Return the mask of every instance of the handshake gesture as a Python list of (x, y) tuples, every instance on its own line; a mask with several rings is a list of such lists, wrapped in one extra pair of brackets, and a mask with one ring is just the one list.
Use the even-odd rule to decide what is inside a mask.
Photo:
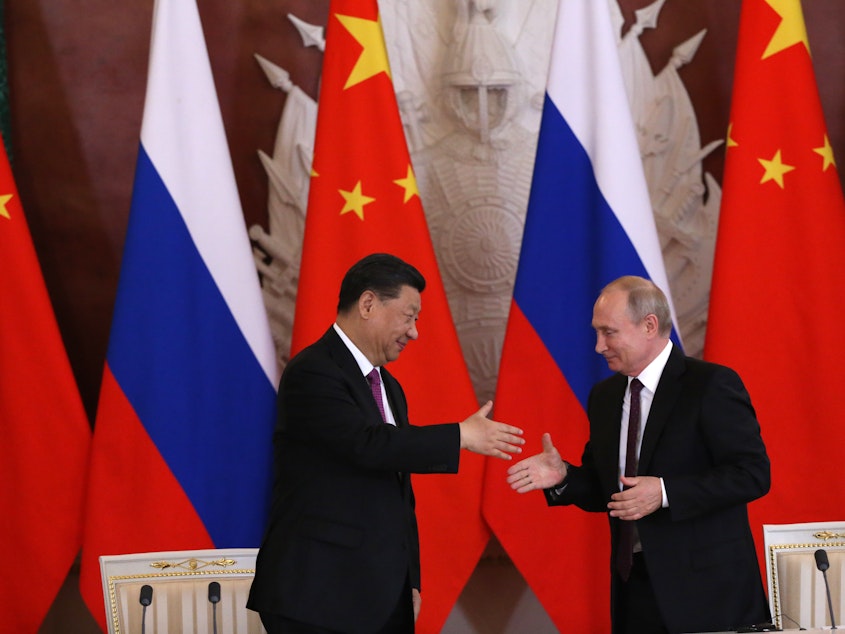
[(487, 416), (491, 410), (493, 405), (492, 401), (488, 401), (483, 407), (459, 424), (461, 444), (461, 449), (466, 449), (478, 454), (510, 460), (512, 454), (522, 453), (521, 447), (525, 442), (522, 436), (523, 430), (513, 426), (491, 420)]
[(549, 433), (544, 433), (542, 437), (543, 452), (520, 461), (508, 469), (507, 481), (511, 488), (520, 493), (524, 493), (538, 489), (545, 489), (561, 484), (567, 475), (567, 466), (554, 446)]

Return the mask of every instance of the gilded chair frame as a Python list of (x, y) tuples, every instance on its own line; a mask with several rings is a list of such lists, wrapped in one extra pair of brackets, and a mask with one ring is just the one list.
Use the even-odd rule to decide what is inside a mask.
[[(168, 632), (191, 633), (211, 633), (215, 620), (219, 634), (260, 634), (264, 632), (258, 614), (246, 609), (246, 599), (255, 569), (256, 548), (240, 548), (158, 552), (100, 556), (100, 563), (107, 623), (109, 634), (126, 634), (139, 632), (144, 607), (139, 603), (141, 586), (150, 585), (153, 589), (152, 601), (146, 612), (145, 623), (145, 634), (164, 634)], [(208, 583), (218, 581), (221, 587), (220, 601), (214, 608), (208, 600)]]
[(819, 549), (825, 549), (831, 565), (827, 573), (837, 625), (845, 611), (842, 597), (843, 571), (845, 567), (845, 521), (770, 525), (763, 525), (769, 602), (773, 621), (781, 629), (817, 628), (830, 626), (829, 612), (823, 574), (817, 569), (814, 554)]

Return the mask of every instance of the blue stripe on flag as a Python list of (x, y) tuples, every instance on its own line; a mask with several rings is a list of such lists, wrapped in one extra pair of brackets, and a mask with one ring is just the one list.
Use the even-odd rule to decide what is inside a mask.
[(599, 189), (589, 156), (547, 94), (545, 100), (532, 185), (514, 294), (514, 299), (547, 347), (581, 404), (585, 406), (590, 389), (595, 382), (609, 375), (606, 363), (595, 351), (595, 335), (591, 327), (593, 305), (602, 287), (621, 275), (649, 276), (633, 245)]
[(251, 350), (195, 246), (180, 213), (142, 145), (139, 154), (130, 219), (107, 361), (117, 380), (152, 439), (202, 519), (216, 547), (257, 546), (263, 534), (270, 497), (275, 391)]

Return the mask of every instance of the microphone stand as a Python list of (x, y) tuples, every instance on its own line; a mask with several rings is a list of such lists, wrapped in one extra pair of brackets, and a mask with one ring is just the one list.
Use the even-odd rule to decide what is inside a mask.
[(829, 567), (829, 562), (827, 554), (824, 549), (817, 549), (814, 554), (818, 570), (822, 571), (826, 592), (832, 631), (837, 629), (834, 616), (833, 606), (828, 579), (826, 573)]
[(151, 603), (153, 590), (150, 585), (145, 584), (142, 587), (140, 592), (139, 601), (142, 606), (142, 611), (141, 634), (145, 634), (145, 621), (147, 608)]
[(217, 618), (216, 607), (221, 598), (221, 593), (220, 584), (217, 582), (213, 581), (209, 583), (208, 590), (208, 599), (212, 606), (213, 634), (217, 634)]

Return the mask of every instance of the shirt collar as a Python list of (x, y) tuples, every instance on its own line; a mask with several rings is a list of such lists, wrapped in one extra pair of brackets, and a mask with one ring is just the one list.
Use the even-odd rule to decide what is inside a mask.
[(375, 367), (352, 341), (340, 327), (336, 322), (332, 325), (334, 329), (353, 356), (361, 371), (364, 376), (367, 376)]
[(638, 378), (644, 386), (653, 394), (655, 393), (663, 371), (668, 361), (673, 345), (670, 339), (668, 340), (666, 346), (648, 366), (636, 377), (628, 377), (628, 384), (634, 378)]

